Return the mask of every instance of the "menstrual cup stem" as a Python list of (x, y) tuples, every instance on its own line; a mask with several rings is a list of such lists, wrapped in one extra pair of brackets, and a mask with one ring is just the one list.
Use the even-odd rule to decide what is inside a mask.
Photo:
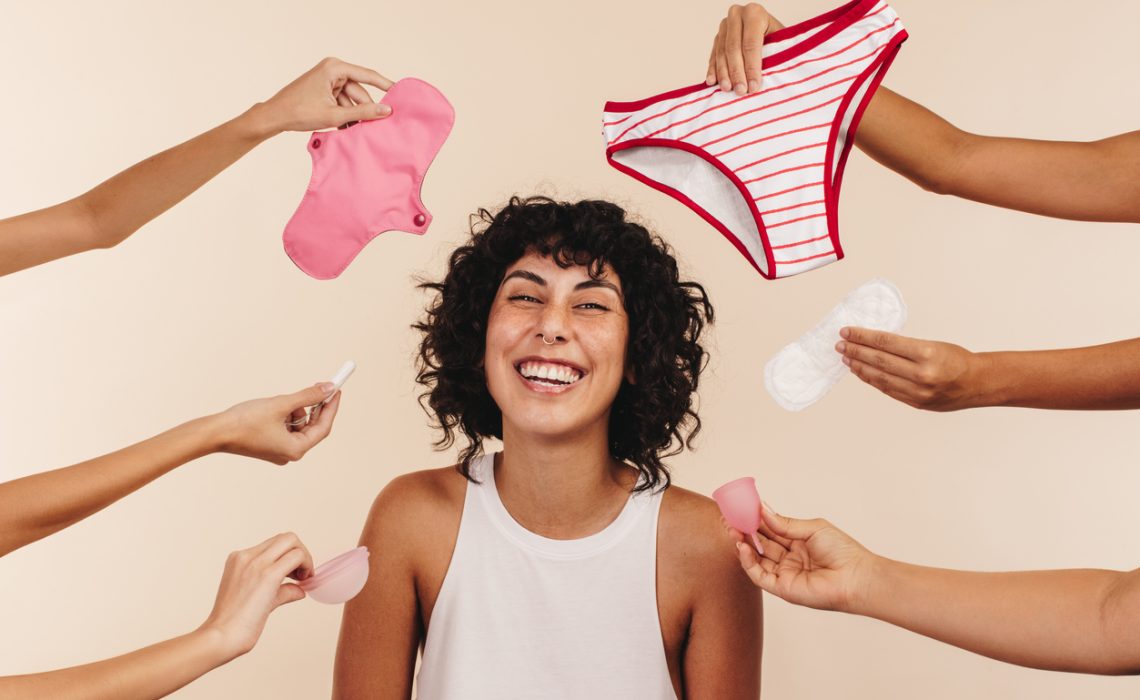
[(754, 531), (751, 536), (753, 543), (759, 555), (763, 556), (763, 550), (760, 544), (757, 534)]

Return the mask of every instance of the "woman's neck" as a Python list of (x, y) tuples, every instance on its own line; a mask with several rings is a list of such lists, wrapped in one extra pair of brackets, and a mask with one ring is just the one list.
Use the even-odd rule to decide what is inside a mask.
[(636, 483), (636, 472), (610, 456), (604, 429), (600, 438), (584, 439), (580, 437), (556, 440), (521, 434), (504, 425), (504, 450), (496, 461), (495, 479), (500, 499), (513, 518), (528, 530), (553, 539), (577, 539), (600, 532), (619, 515)]

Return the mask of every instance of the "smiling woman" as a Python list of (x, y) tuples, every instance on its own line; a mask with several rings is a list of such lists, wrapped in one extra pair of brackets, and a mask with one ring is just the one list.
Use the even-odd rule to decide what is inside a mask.
[[(423, 397), (443, 432), (438, 447), (447, 448), (461, 431), (467, 442), (456, 467), (417, 472), (393, 480), (377, 498), (360, 541), (376, 553), (368, 586), (346, 609), (336, 663), (335, 697), (410, 697), (418, 646), (424, 648), (417, 697), (671, 698), (693, 696), (758, 697), (761, 624), (759, 595), (721, 546), (716, 504), (702, 496), (671, 486), (664, 458), (684, 449), (701, 424), (691, 404), (706, 355), (699, 341), (714, 312), (701, 285), (681, 279), (668, 246), (607, 201), (557, 202), (544, 198), (514, 199), (495, 215), (482, 209), (470, 240), (452, 254), (444, 281), (422, 285), (437, 293), (421, 324), (420, 381), (427, 389)], [(481, 441), (490, 437), (502, 439), (503, 451), (485, 456)]]

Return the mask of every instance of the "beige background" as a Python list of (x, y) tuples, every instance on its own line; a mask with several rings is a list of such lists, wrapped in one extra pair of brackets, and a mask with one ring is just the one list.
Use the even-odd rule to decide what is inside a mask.
[[(877, 274), (896, 282), (910, 305), (909, 333), (985, 350), (1074, 346), (1135, 336), (1136, 227), (1046, 220), (928, 194), (854, 152), (841, 204), (846, 260), (796, 278), (765, 282), (719, 235), (683, 206), (607, 167), (598, 127), (603, 100), (640, 98), (702, 79), (710, 41), (727, 2), (436, 2), (314, 4), (297, 2), (136, 3), (113, 0), (101, 3), (5, 3), (0, 39), (4, 92), (0, 218), (67, 199), (133, 162), (230, 118), (330, 54), (374, 67), (391, 77), (419, 76), (439, 86), (457, 108), (457, 128), (428, 177), (423, 198), (437, 219), (425, 238), (391, 232), (374, 241), (338, 281), (318, 283), (298, 271), (281, 250), (280, 233), (299, 200), (310, 172), (304, 134), (286, 134), (267, 143), (116, 250), (88, 254), (0, 279), (0, 477), (5, 480), (105, 453), (198, 415), (326, 378), (348, 357), (358, 362), (332, 438), (302, 462), (283, 469), (224, 455), (191, 464), (86, 522), (0, 560), (0, 674), (43, 670), (103, 658), (190, 630), (208, 613), (225, 555), (287, 528), (298, 532), (320, 561), (353, 546), (373, 495), (400, 472), (450, 463), (454, 453), (434, 454), (427, 420), (414, 401), (411, 324), (424, 304), (411, 276), (440, 273), (447, 252), (464, 236), (467, 212), (520, 193), (610, 197), (638, 212), (674, 245), (689, 275), (705, 283), (717, 308), (712, 367), (702, 382), (703, 433), (697, 451), (672, 460), (678, 484), (704, 493), (735, 476), (755, 474), (765, 499), (788, 514), (829, 517), (878, 552), (909, 561), (959, 568), (1135, 567), (1140, 561), (1140, 472), (1135, 463), (1135, 414), (986, 410), (947, 415), (916, 412), (848, 378), (825, 401), (798, 415), (779, 410), (762, 389), (762, 363), (818, 320), (847, 291)], [(1123, 2), (897, 2), (911, 36), (885, 83), (973, 131), (1050, 138), (1091, 139), (1136, 128), (1134, 31), (1140, 8)], [(1004, 665), (865, 619), (800, 609), (768, 598), (764, 671), (766, 698), (1133, 698), (1137, 681), (1038, 672)], [(275, 613), (257, 650), (181, 691), (179, 698), (325, 697), (329, 688), (340, 609), (304, 601)], [(828, 9), (839, 0), (782, 1), (771, 9), (789, 24)]]

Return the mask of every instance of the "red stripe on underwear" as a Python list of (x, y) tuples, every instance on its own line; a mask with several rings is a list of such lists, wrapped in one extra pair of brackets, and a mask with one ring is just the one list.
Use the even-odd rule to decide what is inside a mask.
[[(748, 184), (773, 177), (789, 172), (815, 167), (819, 167), (823, 166), (823, 163), (812, 163), (807, 165), (796, 166), (785, 169), (747, 180), (741, 182), (744, 184)], [(783, 192), (788, 192), (799, 188), (793, 188), (793, 190), (786, 190)], [(812, 183), (815, 184), (822, 184), (822, 182), (818, 183)]]
[[(729, 102), (710, 107), (694, 116), (670, 125), (648, 135), (648, 139), (669, 129), (697, 118), (712, 111), (734, 104), (743, 100), (758, 97), (777, 90), (798, 85), (839, 69), (871, 58), (882, 51), (882, 46), (869, 53), (841, 64), (827, 68), (820, 72), (796, 81), (777, 86), (738, 98)], [(818, 92), (822, 89), (836, 85), (847, 81), (841, 80), (818, 89), (806, 92), (789, 99), (772, 103), (755, 110), (751, 110), (741, 114), (750, 114), (764, 108), (786, 103), (794, 99)], [(678, 138), (682, 140), (702, 129), (698, 129)], [(723, 123), (729, 119), (713, 123), (715, 124)], [(849, 79), (854, 80), (855, 76)]]
[(780, 261), (775, 259), (774, 263), (778, 265), (786, 265), (809, 261), (815, 259), (832, 255), (836, 255), (834, 251), (832, 251), (823, 253), (794, 260)]
[(831, 126), (830, 122), (821, 124), (795, 129), (763, 137), (734, 147), (723, 152), (712, 154), (715, 157), (719, 158), (742, 148), (773, 139), (793, 134)]
[(814, 238), (780, 246), (773, 246), (771, 250), (777, 250), (800, 246), (809, 243), (814, 242), (828, 238), (830, 234), (825, 234)]
[(626, 121), (634, 116), (634, 114), (630, 114), (625, 117), (619, 120), (611, 122), (604, 122), (603, 127), (615, 126), (620, 124)]
[[(766, 230), (769, 230), (794, 223), (807, 220), (818, 218), (825, 216), (824, 212), (815, 214), (770, 224), (765, 224)], [(777, 246), (780, 247), (790, 247), (808, 242), (810, 241), (800, 241), (802, 242), (788, 246)], [(811, 239), (815, 241), (819, 239)]]
[[(775, 102), (764, 105), (703, 126), (676, 138), (676, 140), (684, 140), (695, 134), (718, 125), (767, 109), (792, 102), (841, 84), (852, 82), (856, 79), (857, 75), (830, 83), (809, 91)], [(647, 138), (654, 136), (673, 127), (691, 121), (694, 117), (669, 126), (652, 133)]]
[(842, 100), (842, 96), (827, 101), (818, 105), (749, 126), (727, 135), (708, 142), (699, 147), (706, 148), (712, 145), (731, 138), (748, 131), (780, 121), (807, 113)]
[(680, 108), (709, 98), (716, 94), (720, 87), (712, 87), (708, 93), (700, 97), (678, 104), (671, 108), (663, 112), (645, 118), (637, 122), (626, 129), (611, 141), (607, 142), (607, 146), (612, 145), (621, 139), (632, 130), (644, 123), (658, 117), (664, 116)]
[[(829, 67), (817, 73), (798, 80), (742, 96), (724, 103), (710, 107), (692, 116), (645, 135), (644, 138), (651, 138), (663, 132), (696, 119), (710, 112), (735, 104), (744, 100), (754, 99), (772, 92), (804, 83), (841, 68), (858, 62), (872, 56), (881, 49), (876, 49), (876, 51), (848, 62)], [(663, 112), (646, 118), (630, 127), (610, 143), (617, 142), (629, 131), (646, 122), (659, 117), (664, 116), (681, 107), (708, 98), (711, 94), (675, 106)], [(785, 103), (846, 81), (838, 81), (821, 88), (803, 93), (792, 98), (764, 105), (761, 109)], [(696, 132), (690, 132), (680, 140)], [(757, 110), (752, 110), (743, 114), (749, 114)], [(713, 94), (720, 88), (715, 88)], [(853, 80), (854, 76), (847, 80)]]
[[(771, 75), (777, 74), (815, 61), (822, 60), (841, 54), (868, 39), (876, 34), (889, 29), (896, 25), (901, 19), (896, 17), (889, 25), (872, 31), (857, 41), (833, 53), (811, 59), (806, 60), (792, 66), (787, 67), (766, 72), (766, 74)], [(625, 136), (628, 132), (646, 122), (659, 117), (664, 116), (680, 108), (708, 98), (717, 92), (719, 88), (712, 85), (712, 92), (692, 100), (677, 105), (663, 112), (647, 117), (632, 125), (607, 144), (612, 145)], [(728, 106), (744, 99), (753, 98), (766, 93), (772, 90), (795, 85), (819, 76), (843, 66), (849, 65), (863, 59), (854, 59), (853, 61), (830, 68), (807, 78), (791, 83), (766, 90), (756, 93), (745, 95), (730, 102), (710, 108), (706, 112), (716, 108)], [(884, 5), (884, 9), (866, 16), (871, 17), (878, 14), (888, 8)], [(650, 134), (647, 138), (655, 135), (669, 128), (669, 127)], [(862, 57), (872, 56), (883, 48), (881, 47), (866, 56)], [(622, 123), (634, 115), (631, 115), (614, 124)], [(684, 121), (677, 124), (685, 123)]]
[[(832, 53), (805, 60), (790, 66), (763, 72), (766, 75), (772, 75), (795, 69), (806, 64), (834, 57), (847, 51), (877, 34), (887, 30), (899, 23), (900, 19), (896, 17), (890, 24), (870, 32), (854, 42)], [(886, 10), (886, 5), (880, 11), (867, 15), (868, 19)]]
[(819, 204), (824, 204), (826, 200), (817, 200), (815, 201), (807, 202), (780, 208), (762, 211), (757, 212), (762, 216), (804, 207)]
[(770, 161), (783, 156), (802, 151), (827, 145), (827, 141), (805, 145), (784, 151), (749, 163), (733, 170), (733, 172), (738, 173), (759, 164)]
[[(753, 201), (757, 202), (761, 200), (770, 198), (791, 192), (810, 187), (819, 185), (823, 185), (823, 181), (819, 181), (798, 186), (754, 198)], [(803, 166), (795, 169), (801, 169), (804, 167), (811, 167), (809, 166)], [(816, 165), (823, 165), (821, 164), (813, 164)]]

